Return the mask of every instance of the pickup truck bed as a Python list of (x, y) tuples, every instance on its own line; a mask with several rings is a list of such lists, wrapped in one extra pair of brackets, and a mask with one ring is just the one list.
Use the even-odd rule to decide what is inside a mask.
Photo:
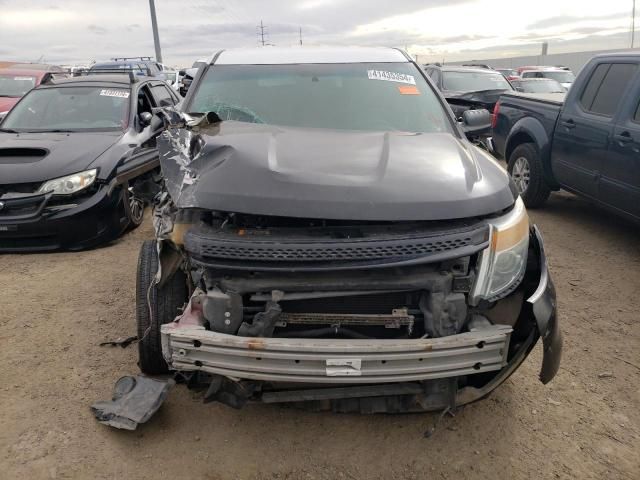
[(603, 206), (634, 220), (640, 220), (640, 71), (640, 54), (611, 54), (594, 57), (583, 69), (563, 101), (564, 94), (504, 94), (494, 109), (493, 140), (496, 154), (507, 161), (509, 172), (528, 207), (542, 207), (552, 190), (564, 189), (586, 197)]

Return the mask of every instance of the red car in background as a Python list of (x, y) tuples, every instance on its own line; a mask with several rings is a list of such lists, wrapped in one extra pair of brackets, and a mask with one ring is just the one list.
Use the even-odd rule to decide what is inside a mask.
[(51, 77), (52, 72), (38, 70), (10, 68), (0, 69), (0, 118), (2, 118), (19, 100), (24, 95), (33, 88), (39, 85)]

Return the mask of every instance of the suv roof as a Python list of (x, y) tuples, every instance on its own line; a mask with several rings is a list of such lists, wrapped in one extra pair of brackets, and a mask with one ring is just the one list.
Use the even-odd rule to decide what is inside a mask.
[(47, 83), (46, 86), (54, 86), (72, 84), (77, 84), (81, 83), (85, 84), (89, 83), (96, 84), (121, 84), (128, 86), (138, 81), (134, 76), (133, 80), (128, 74), (100, 74), (98, 75), (86, 75), (66, 78), (54, 79)]
[(244, 48), (223, 50), (215, 54), (209, 63), (233, 65), (260, 64), (264, 65), (271, 64), (301, 64), (324, 63), (362, 63), (366, 62), (377, 63), (405, 63), (411, 60), (401, 50), (392, 48), (372, 47), (300, 47), (294, 48), (264, 47)]

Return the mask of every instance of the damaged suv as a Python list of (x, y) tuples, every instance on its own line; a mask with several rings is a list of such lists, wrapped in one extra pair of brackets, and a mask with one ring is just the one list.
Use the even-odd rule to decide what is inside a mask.
[(542, 383), (550, 382), (558, 370), (561, 352), (554, 293), (538, 228), (530, 225), (525, 208), (506, 172), (486, 153), (467, 140), (490, 118), (487, 111), (469, 111), (459, 123), (433, 84), (407, 55), (396, 49), (269, 49), (223, 50), (200, 70), (187, 96), (177, 109), (159, 109), (154, 120), (166, 126), (158, 142), (164, 181), (155, 198), (154, 224), (158, 240), (143, 244), (138, 266), (137, 311), (140, 368), (149, 375), (175, 371), (206, 390), (205, 398), (241, 408), (247, 401), (300, 402), (310, 408), (349, 412), (404, 412), (454, 408), (489, 394), (521, 364), (541, 336), (543, 343)]

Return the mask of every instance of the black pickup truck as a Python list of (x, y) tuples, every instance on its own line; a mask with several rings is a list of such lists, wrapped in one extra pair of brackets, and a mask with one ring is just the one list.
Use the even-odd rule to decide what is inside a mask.
[(494, 109), (493, 138), (496, 153), (508, 161), (508, 170), (528, 208), (542, 206), (552, 190), (564, 189), (583, 196), (630, 219), (640, 220), (640, 54), (609, 54), (594, 57), (582, 70), (563, 102), (550, 97), (543, 98), (517, 94), (504, 94)]

